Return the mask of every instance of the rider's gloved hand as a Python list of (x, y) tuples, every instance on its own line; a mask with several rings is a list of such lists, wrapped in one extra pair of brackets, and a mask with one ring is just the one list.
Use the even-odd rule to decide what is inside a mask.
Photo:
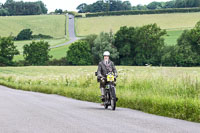
[(116, 79), (118, 76), (118, 74), (116, 73), (114, 75)]
[(105, 82), (105, 80), (102, 76), (101, 81), (104, 82)]
[(101, 79), (102, 77), (102, 75), (97, 75), (98, 79)]

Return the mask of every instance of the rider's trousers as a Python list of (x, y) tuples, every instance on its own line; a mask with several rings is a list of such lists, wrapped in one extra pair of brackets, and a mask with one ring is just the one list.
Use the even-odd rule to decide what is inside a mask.
[(105, 94), (105, 87), (106, 83), (105, 80), (101, 80), (100, 83), (101, 94), (104, 96)]
[[(100, 89), (101, 89), (101, 93), (103, 96), (105, 95), (105, 87), (106, 87), (106, 81), (105, 80), (100, 80)], [(115, 92), (116, 92), (116, 87), (115, 87)], [(115, 85), (116, 86), (116, 85)]]

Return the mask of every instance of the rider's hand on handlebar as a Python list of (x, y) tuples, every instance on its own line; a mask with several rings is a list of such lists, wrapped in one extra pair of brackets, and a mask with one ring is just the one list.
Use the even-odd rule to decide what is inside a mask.
[(117, 73), (114, 74), (115, 76), (116, 79), (118, 76), (118, 74)]
[(104, 81), (106, 79), (103, 77), (101, 77), (101, 80)]
[(96, 76), (100, 79), (102, 78), (102, 75), (100, 75)]

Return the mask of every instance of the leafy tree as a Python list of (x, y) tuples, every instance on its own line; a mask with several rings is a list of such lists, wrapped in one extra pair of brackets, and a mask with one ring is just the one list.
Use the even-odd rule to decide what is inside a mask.
[(119, 55), (119, 60), (115, 63), (122, 65), (133, 65), (133, 58), (135, 55), (133, 51), (135, 50), (136, 44), (135, 39), (136, 29), (133, 27), (129, 27), (129, 28), (125, 26), (126, 27), (121, 27), (119, 31), (115, 34), (115, 42), (114, 44), (117, 49), (118, 49)]
[(9, 16), (9, 13), (7, 9), (1, 8), (0, 9), (0, 16)]
[(70, 45), (69, 49), (67, 53), (67, 60), (70, 65), (92, 65), (92, 56), (90, 47), (89, 43), (88, 43), (85, 41), (80, 41), (76, 42), (71, 45)]
[(177, 55), (176, 56), (177, 52), (177, 48), (179, 47), (175, 46), (170, 46), (166, 45), (168, 46), (164, 46), (161, 52), (162, 54), (161, 61), (161, 65), (164, 66), (177, 66), (176, 60), (177, 58), (176, 59)]
[(92, 34), (87, 36), (83, 39), (81, 39), (89, 43), (91, 50), (94, 45), (94, 42), (97, 37), (97, 35), (96, 34)]
[(84, 10), (86, 10), (87, 4), (85, 3), (80, 4), (76, 9), (79, 10), (79, 13), (83, 13), (87, 11)]
[(55, 13), (60, 14), (64, 13), (63, 12), (63, 10), (61, 9), (57, 9), (56, 8)]
[(119, 54), (116, 47), (114, 45), (114, 37), (112, 33), (113, 32), (107, 33), (102, 32), (102, 33), (99, 34), (101, 35), (97, 35), (99, 36), (95, 39), (94, 43), (94, 47), (92, 49), (93, 56), (95, 61), (96, 61), (95, 64), (98, 64), (100, 60), (104, 59), (103, 58), (103, 52), (105, 51), (109, 51), (111, 54), (111, 59), (114, 59), (115, 60), (119, 58)]
[(80, 4), (77, 8), (78, 11), (79, 9), (79, 13), (92, 12), (99, 12), (114, 11), (127, 10), (131, 10), (132, 7), (130, 2), (129, 1), (125, 1), (123, 2), (120, 0), (99, 0), (93, 3), (88, 5), (84, 3)]
[(200, 0), (176, 0), (175, 2), (175, 6), (176, 8), (180, 8), (193, 7), (199, 7), (200, 5)]
[(177, 47), (178, 45), (178, 49), (177, 51), (179, 59), (177, 61), (177, 65), (182, 66), (195, 66), (200, 65), (200, 33), (200, 23), (199, 21), (193, 29), (184, 31), (178, 40)]
[(148, 9), (145, 4), (144, 6), (142, 5), (137, 5), (137, 10), (147, 10)]
[[(193, 51), (199, 54), (200, 56), (200, 21), (196, 24), (195, 28), (192, 29), (189, 34), (188, 36), (189, 37), (183, 38), (187, 40), (184, 40), (190, 43), (192, 47), (192, 51)], [(179, 45), (182, 45), (180, 43), (179, 41)], [(181, 41), (181, 39), (178, 40)]]
[(0, 9), (3, 8), (3, 5), (0, 1)]
[(148, 25), (141, 27), (133, 28), (135, 27), (121, 27), (119, 31), (116, 33), (115, 38), (115, 48), (116, 46), (119, 52), (119, 57), (118, 63), (121, 65), (142, 65), (149, 64), (156, 65), (160, 65), (161, 59), (161, 52), (164, 46), (164, 41), (163, 37), (166, 33), (166, 31), (165, 30), (161, 30), (156, 24), (150, 24), (152, 25)]
[(32, 33), (34, 33), (30, 30), (32, 29), (24, 29), (17, 35), (16, 40), (31, 40), (32, 38)]
[(152, 2), (146, 6), (148, 7), (146, 8), (151, 9), (158, 9), (162, 8), (162, 3), (160, 2)]
[(32, 43), (28, 45), (29, 44), (24, 45), (23, 50), (24, 50), (23, 55), (25, 59), (26, 63), (27, 61), (29, 65), (46, 65), (51, 57), (49, 54), (50, 48), (49, 50), (50, 44), (49, 46), (48, 42), (41, 41), (39, 42), (35, 42), (33, 41)]
[(135, 51), (134, 51), (136, 55), (134, 58), (135, 64), (138, 65), (152, 64), (153, 65), (160, 65), (161, 59), (161, 51), (164, 46), (164, 39), (163, 37), (166, 33), (166, 31), (161, 29), (156, 25), (158, 24), (152, 24), (148, 25), (138, 28), (135, 35), (136, 43)]
[(0, 66), (11, 65), (12, 65), (13, 62), (12, 61), (14, 56), (19, 54), (19, 51), (17, 50), (15, 44), (14, 46), (14, 42), (13, 42), (11, 37), (0, 37)]
[(121, 4), (123, 5), (123, 10), (131, 10), (132, 6), (130, 2), (129, 1), (125, 1)]
[(198, 22), (194, 29), (184, 31), (178, 40), (176, 46), (171, 46), (171, 48), (169, 49), (164, 48), (166, 49), (164, 50), (168, 52), (163, 52), (162, 60), (162, 64), (164, 65), (175, 66), (185, 66), (189, 67), (194, 66), (199, 66), (200, 64), (200, 45), (199, 47), (200, 41), (199, 42), (200, 34), (200, 22)]
[(196, 66), (200, 65), (200, 59), (199, 55), (195, 52), (193, 52), (191, 46), (186, 44), (187, 45), (182, 45), (176, 48), (178, 49), (175, 52), (176, 56), (175, 56), (176, 58), (175, 59), (177, 66), (188, 66), (186, 67)]
[(175, 8), (175, 1), (169, 1), (165, 3), (163, 7), (164, 8)]
[[(89, 44), (91, 51), (94, 46), (94, 41), (96, 40), (97, 36), (96, 34), (92, 34), (87, 36), (83, 39), (82, 40), (87, 42)], [(93, 59), (93, 63), (91, 64), (96, 64), (96, 61), (94, 57)]]
[(200, 54), (200, 39), (199, 41), (200, 35), (200, 22), (198, 22), (195, 27), (194, 29), (184, 31), (180, 38), (178, 40), (178, 46), (186, 45), (191, 46), (192, 51)]
[(17, 1), (17, 2), (13, 0), (7, 0), (3, 6), (2, 5), (3, 9), (7, 10), (9, 15), (33, 15), (46, 14), (48, 10), (47, 9), (45, 4), (41, 1), (33, 2), (29, 2)]
[(98, 12), (107, 11), (107, 7), (105, 3), (102, 1), (98, 1), (94, 3), (91, 5), (91, 8), (90, 12)]
[(178, 8), (185, 8), (186, 6), (186, 1), (184, 0), (176, 0), (175, 7)]

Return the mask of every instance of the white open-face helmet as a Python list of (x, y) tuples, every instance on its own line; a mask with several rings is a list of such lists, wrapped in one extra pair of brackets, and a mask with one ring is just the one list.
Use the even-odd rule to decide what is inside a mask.
[(105, 51), (103, 55), (104, 56), (110, 56), (110, 52), (109, 51)]

